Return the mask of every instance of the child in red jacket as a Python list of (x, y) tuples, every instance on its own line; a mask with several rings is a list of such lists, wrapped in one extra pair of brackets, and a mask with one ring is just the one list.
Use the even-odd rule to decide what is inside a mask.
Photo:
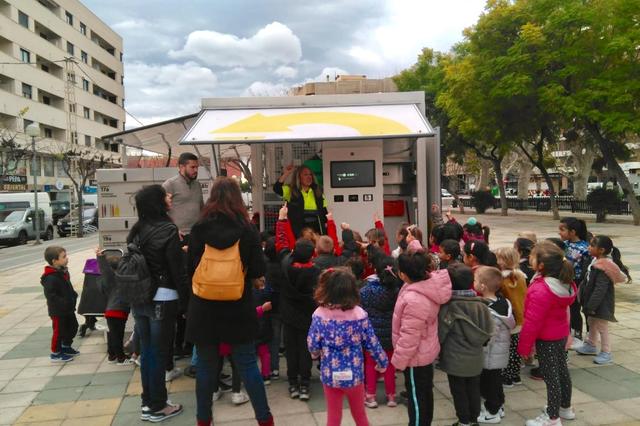
[(577, 290), (573, 280), (573, 268), (561, 249), (551, 242), (545, 241), (538, 244), (531, 253), (530, 260), (531, 266), (536, 273), (527, 292), (524, 305), (524, 319), (517, 350), (521, 356), (527, 357), (533, 354), (534, 346), (539, 360), (541, 372), (547, 388), (548, 405), (541, 415), (526, 422), (526, 426), (552, 426), (561, 425), (561, 419), (573, 420), (576, 416), (571, 404), (572, 385), (565, 352), (568, 345), (569, 329), (569, 307), (575, 299)]

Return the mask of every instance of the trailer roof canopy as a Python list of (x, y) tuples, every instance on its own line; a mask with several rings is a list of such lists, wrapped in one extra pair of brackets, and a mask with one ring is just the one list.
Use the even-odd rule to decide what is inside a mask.
[(433, 136), (434, 132), (415, 104), (379, 104), (373, 105), (339, 106), (299, 106), (287, 108), (282, 107), (225, 109), (221, 108), (206, 108), (202, 110), (194, 124), (180, 141), (180, 145), (291, 142), (366, 139), (412, 138)]

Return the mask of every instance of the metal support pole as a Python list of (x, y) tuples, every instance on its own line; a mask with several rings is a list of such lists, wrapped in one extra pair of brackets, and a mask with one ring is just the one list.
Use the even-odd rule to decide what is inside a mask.
[(35, 207), (34, 222), (36, 238), (34, 244), (37, 245), (41, 244), (40, 238), (39, 219), (38, 196), (38, 192), (36, 166), (36, 160), (35, 137), (31, 135), (32, 143), (32, 164), (31, 166), (34, 179), (34, 205)]

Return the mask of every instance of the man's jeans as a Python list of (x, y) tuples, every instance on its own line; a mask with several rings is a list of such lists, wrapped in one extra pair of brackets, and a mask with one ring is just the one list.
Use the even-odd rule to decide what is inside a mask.
[[(258, 368), (256, 356), (255, 343), (249, 343), (232, 345), (232, 355), (251, 401), (257, 421), (267, 421), (271, 416), (266, 396), (263, 379)], [(197, 411), (197, 420), (208, 422), (213, 418), (212, 411), (213, 404), (212, 400), (218, 367), (221, 360), (218, 353), (219, 348), (217, 344), (196, 345), (198, 357), (196, 368), (196, 389)]]
[(175, 330), (178, 302), (173, 300), (166, 302), (152, 302), (148, 304), (133, 306), (133, 315), (135, 319), (135, 333), (140, 337), (141, 351), (141, 365), (140, 370), (142, 386), (142, 405), (148, 407), (154, 412), (165, 408), (167, 400), (167, 391), (165, 381), (165, 368), (168, 357), (172, 356), (172, 343)]

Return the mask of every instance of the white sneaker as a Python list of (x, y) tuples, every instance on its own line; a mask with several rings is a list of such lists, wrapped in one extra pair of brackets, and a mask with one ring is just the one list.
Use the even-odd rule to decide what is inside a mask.
[(166, 371), (165, 374), (165, 381), (168, 382), (169, 382), (182, 375), (182, 370), (177, 368), (175, 368), (170, 371)]
[(574, 350), (574, 351), (583, 346), (584, 342), (581, 339), (574, 337), (571, 345), (570, 350)]
[(500, 407), (496, 414), (491, 414), (486, 408), (483, 403), (481, 406), (481, 412), (477, 420), (478, 423), (493, 424), (497, 424), (501, 422), (501, 420), (505, 415), (504, 407)]
[(557, 419), (550, 419), (547, 413), (545, 412), (540, 415), (534, 419), (527, 420), (524, 426), (561, 426), (562, 424), (559, 416)]
[(220, 390), (213, 393), (213, 401), (217, 401), (221, 398), (222, 394), (222, 393)]
[(241, 405), (249, 401), (249, 397), (248, 396), (245, 392), (241, 391), (237, 393), (232, 393), (231, 400), (232, 398), (232, 403), (235, 405)]
[[(576, 415), (574, 409), (571, 407), (566, 408), (560, 407), (559, 411), (559, 415), (561, 419), (570, 420), (574, 420), (576, 419)], [(543, 413), (547, 413), (547, 405), (545, 405), (542, 410)]]

